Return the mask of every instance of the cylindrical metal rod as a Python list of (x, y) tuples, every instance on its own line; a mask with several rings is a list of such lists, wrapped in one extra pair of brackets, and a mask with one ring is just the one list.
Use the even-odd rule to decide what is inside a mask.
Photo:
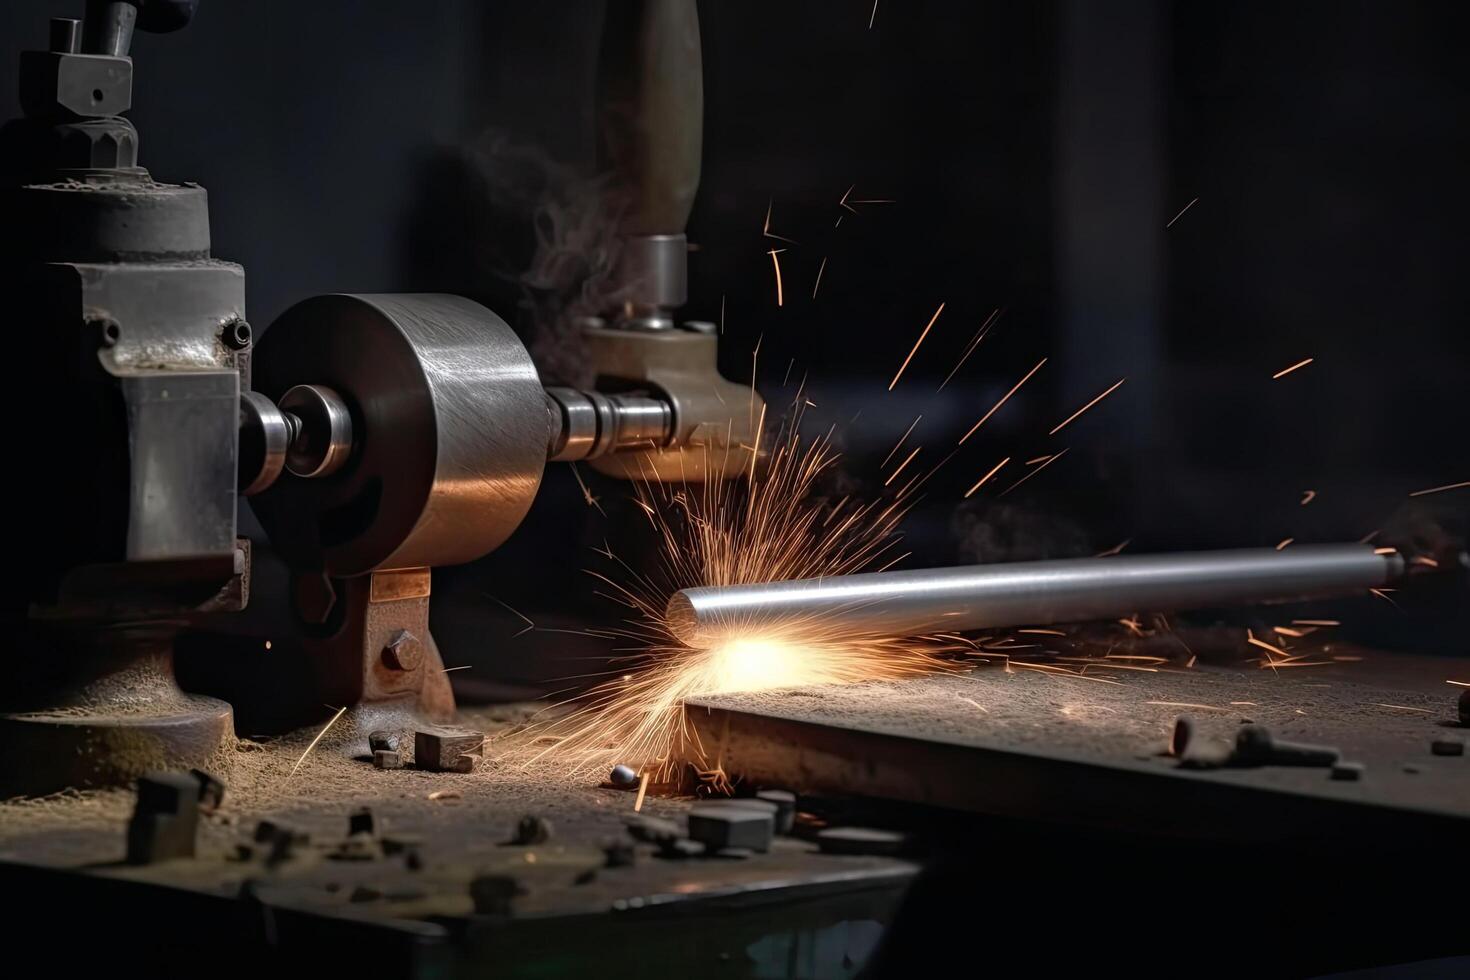
[(674, 634), (690, 645), (705, 645), (736, 634), (793, 628), (810, 629), (837, 636), (903, 635), (1076, 622), (1151, 612), (1311, 597), (1383, 586), (1402, 573), (1404, 562), (1398, 554), (1376, 554), (1371, 545), (1299, 545), (1282, 550), (1258, 549), (1042, 561), (872, 573), (742, 586), (689, 588), (673, 595), (666, 612)]

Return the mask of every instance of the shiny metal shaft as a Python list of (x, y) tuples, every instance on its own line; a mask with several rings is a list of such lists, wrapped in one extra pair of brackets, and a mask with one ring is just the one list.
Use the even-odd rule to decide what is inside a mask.
[(690, 588), (673, 595), (666, 610), (673, 632), (688, 644), (701, 645), (738, 633), (798, 627), (843, 636), (896, 636), (1086, 621), (1153, 612), (1311, 597), (1383, 586), (1400, 575), (1405, 565), (1398, 554), (1375, 554), (1371, 545), (1298, 545), (1283, 550), (1257, 549), (1026, 562), (873, 573), (742, 586)]

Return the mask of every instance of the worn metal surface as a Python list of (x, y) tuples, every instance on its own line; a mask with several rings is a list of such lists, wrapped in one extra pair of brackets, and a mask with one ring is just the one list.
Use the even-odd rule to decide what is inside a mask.
[[(961, 809), (994, 816), (1179, 837), (1240, 841), (1308, 840), (1315, 846), (1354, 841), (1364, 834), (1422, 834), (1432, 840), (1470, 833), (1470, 764), (1431, 756), (1430, 741), (1455, 723), (1454, 689), (1437, 676), (1410, 689), (1355, 682), (1354, 662), (1331, 667), (1275, 673), (1260, 669), (1206, 668), (1170, 672), (1106, 671), (1112, 683), (1024, 670), (981, 669), (966, 675), (703, 698), (689, 705), (689, 716), (706, 751), (734, 777), (784, 784), (799, 791), (852, 794)], [(1360, 782), (1333, 781), (1329, 769), (1262, 767), (1189, 771), (1167, 754), (1174, 719), (1190, 715), (1199, 739), (1228, 742), (1245, 719), (1265, 725), (1282, 738), (1331, 745), (1367, 768)]]
[(452, 564), (472, 560), (497, 547), (520, 523), (538, 489), (546, 457), (550, 425), (544, 393), (527, 352), (503, 320), (479, 304), (453, 295), (321, 295), (298, 304), (280, 317), (258, 345), (254, 365), (256, 387), (276, 400), (297, 384), (325, 385), (335, 391), (351, 408), (355, 444), (351, 464), (331, 477), (309, 480), (288, 475), (252, 499), (252, 505), (275, 544), (293, 564), (339, 576), (358, 575), (374, 569)]
[(688, 588), (674, 595), (668, 603), (668, 618), (676, 635), (689, 643), (710, 643), (732, 633), (797, 626), (843, 636), (894, 636), (1080, 622), (1131, 615), (1141, 610), (1163, 612), (1273, 600), (1288, 600), (1385, 586), (1403, 572), (1404, 560), (1397, 554), (1377, 554), (1371, 545), (1303, 545), (1285, 550), (1259, 549), (1023, 562), (884, 572), (748, 585)]

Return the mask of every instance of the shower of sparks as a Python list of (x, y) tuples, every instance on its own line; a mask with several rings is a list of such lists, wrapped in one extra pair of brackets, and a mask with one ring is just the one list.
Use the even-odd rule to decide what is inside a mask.
[(1066, 448), (1049, 457), (1043, 462), (1027, 473), (1004, 491), (999, 496), (1005, 496), (1026, 482), (1032, 477), (1044, 470), (1067, 452)]
[(887, 466), (888, 462), (896, 455), (900, 448), (912, 433), (923, 416), (919, 414), (893, 447), (888, 454), (880, 464), (880, 469)]
[(1411, 497), (1417, 497), (1452, 490), (1466, 488), (1470, 488), (1470, 481), (1465, 481), (1452, 484), (1430, 488), (1413, 492), (1408, 495)]
[(1272, 375), (1272, 380), (1277, 380), (1314, 362), (1314, 358), (1309, 357), (1288, 367), (1283, 369)]
[(941, 391), (962, 367), (980, 343), (984, 340), (990, 329), (1004, 311), (1000, 308), (996, 308), (984, 322), (971, 340), (955, 365), (938, 388)]
[(921, 333), (908, 355), (904, 360), (888, 387), (889, 392), (893, 390), (916, 353), (944, 309), (945, 303), (941, 303)]
[(1200, 199), (1197, 197), (1192, 200), (1166, 224), (1166, 229), (1170, 228), (1176, 222)]
[(321, 740), (342, 716), (347, 709), (343, 705), (311, 742), (293, 766), (287, 778), (293, 777), (306, 759)]
[(1119, 380), (1107, 389), (1098, 395), (1050, 431), (1048, 435), (1054, 435), (1109, 395), (1127, 380), (1126, 377)]
[(1317, 491), (1309, 489), (1303, 492), (1303, 496), (1300, 502), (1300, 506), (1305, 506), (1313, 501), (1317, 495)]
[(1010, 461), (1010, 457), (1005, 457), (975, 483), (964, 495), (967, 498), (974, 494), (978, 489), (994, 476)]
[(962, 445), (1032, 377), (1038, 372), (1048, 359), (1044, 357), (983, 416), (961, 437), (958, 444)]
[(784, 294), (781, 269), (778, 256), (785, 249), (770, 249), (767, 253), (771, 257), (774, 270), (776, 290), (776, 298), (778, 307), (784, 306)]
[(842, 575), (879, 568), (893, 560), (897, 529), (921, 480), (913, 478), (895, 493), (862, 505), (845, 498), (834, 505), (816, 493), (819, 481), (835, 468), (839, 457), (827, 434), (810, 440), (798, 435), (802, 402), (798, 394), (793, 412), (776, 426), (768, 442), (769, 464), (746, 480), (667, 484), (644, 480), (635, 484), (636, 496), (661, 543), (658, 569), (644, 573), (619, 560), (610, 550), (600, 553), (614, 565), (612, 574), (588, 571), (606, 589), (600, 593), (623, 604), (631, 613), (613, 634), (630, 644), (632, 663), (619, 662), (612, 677), (570, 702), (571, 712), (534, 725), (522, 736), (533, 757), (553, 755), (579, 771), (625, 761), (662, 783), (685, 762), (704, 764), (706, 751), (685, 721), (684, 702), (702, 695), (896, 678), (947, 669), (954, 654), (974, 647), (953, 637), (859, 636), (815, 621), (775, 625), (745, 621), (722, 624), (716, 632), (725, 638), (711, 647), (690, 648), (678, 640), (666, 615), (667, 600), (679, 589), (706, 585), (720, 586)]

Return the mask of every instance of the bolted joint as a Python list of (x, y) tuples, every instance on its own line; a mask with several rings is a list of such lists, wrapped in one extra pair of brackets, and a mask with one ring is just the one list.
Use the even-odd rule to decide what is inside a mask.
[(423, 663), (424, 653), (422, 643), (408, 630), (399, 630), (382, 649), (382, 661), (389, 669), (399, 671), (414, 671)]

